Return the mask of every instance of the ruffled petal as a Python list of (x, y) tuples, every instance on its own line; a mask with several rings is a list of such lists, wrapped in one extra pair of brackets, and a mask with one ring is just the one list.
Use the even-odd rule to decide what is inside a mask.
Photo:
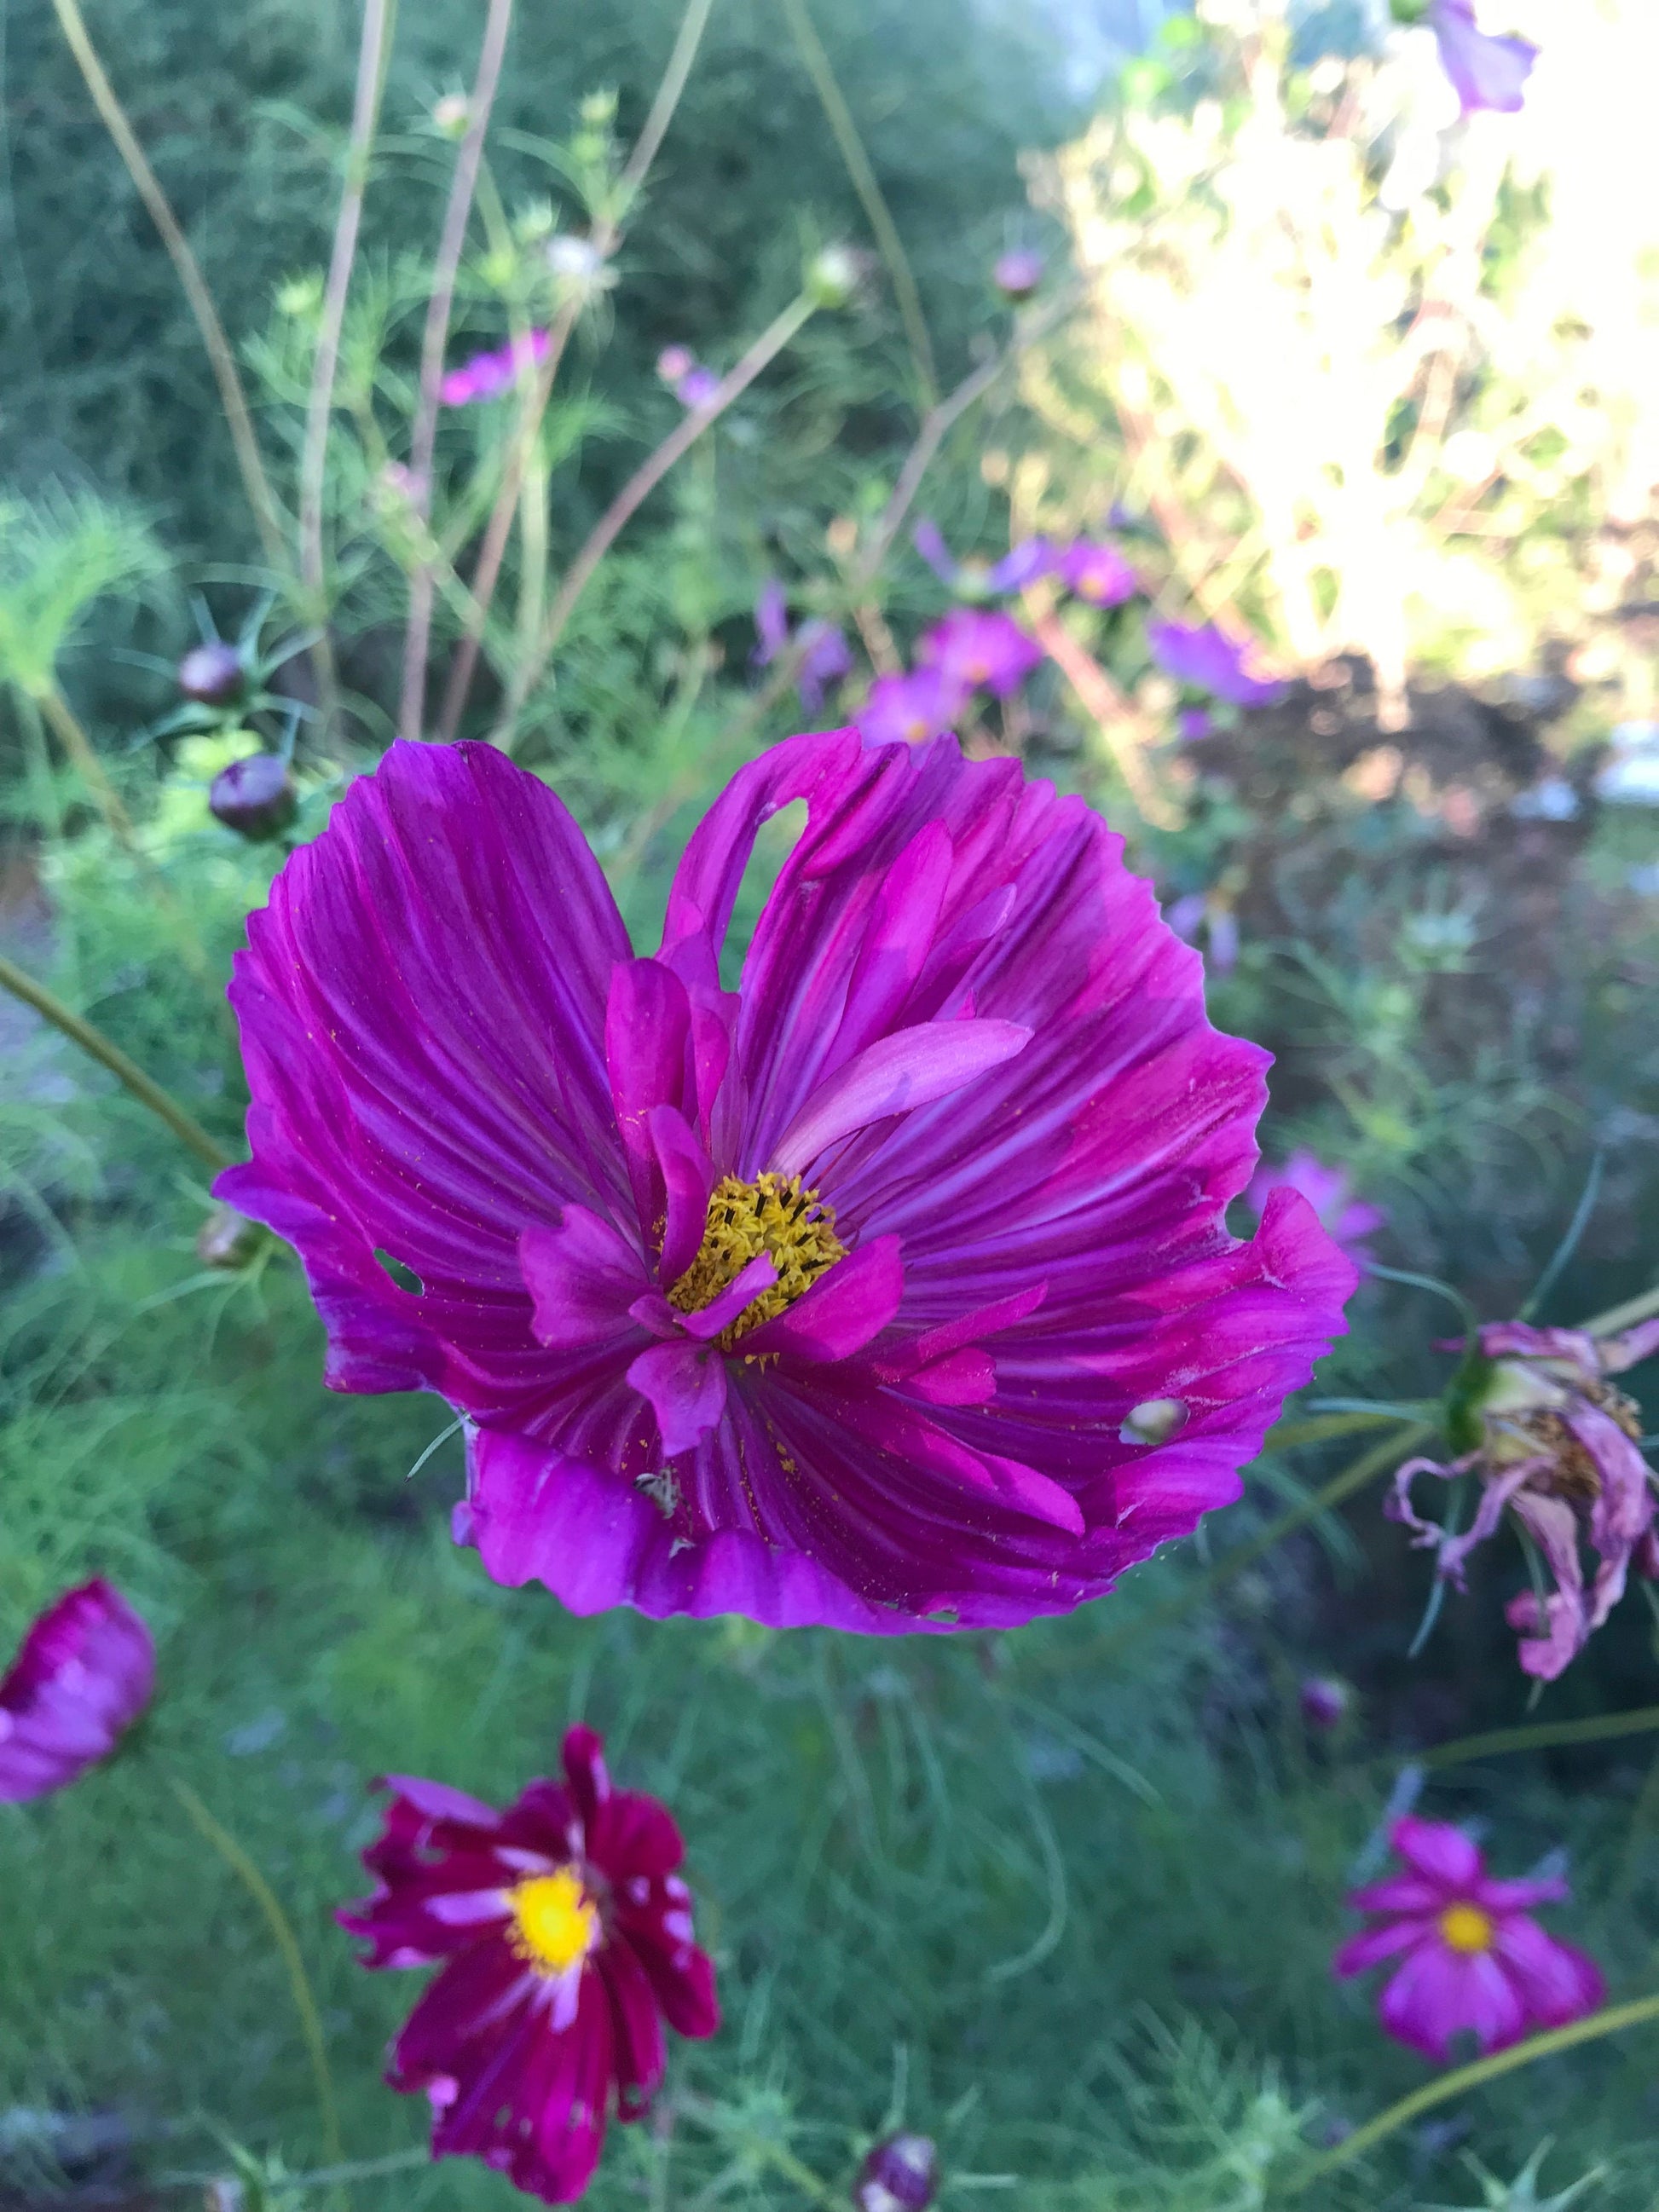
[(726, 1373), (724, 1358), (713, 1348), (684, 1340), (662, 1344), (640, 1354), (627, 1369), (628, 1383), (649, 1401), (657, 1419), (662, 1454), (669, 1459), (690, 1449), (718, 1423), (726, 1400)]
[[(251, 1162), (219, 1179), (223, 1199), (296, 1244), (330, 1338), (327, 1380), (342, 1389), (436, 1389), (472, 1413), (532, 1426), (548, 1410), (547, 1359), (533, 1337), (516, 1252), (520, 1231), (575, 1202), (605, 1215), (629, 1196), (602, 1045), (611, 969), (630, 951), (610, 892), (578, 830), (554, 794), (489, 746), (399, 744), (347, 792), (321, 838), (292, 855), (250, 927), (231, 988), (249, 1075)], [(421, 1291), (398, 1287), (377, 1262), (382, 1250), (414, 1273)]]

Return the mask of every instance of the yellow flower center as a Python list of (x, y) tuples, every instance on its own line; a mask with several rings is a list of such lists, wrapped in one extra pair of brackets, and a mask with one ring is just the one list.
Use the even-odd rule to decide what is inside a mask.
[(705, 1310), (760, 1254), (770, 1254), (778, 1276), (775, 1284), (754, 1299), (715, 1340), (720, 1349), (729, 1350), (737, 1340), (792, 1305), (846, 1250), (835, 1234), (833, 1210), (820, 1202), (817, 1191), (802, 1191), (800, 1177), (763, 1173), (751, 1183), (726, 1176), (711, 1194), (702, 1242), (690, 1266), (668, 1291), (669, 1303), (684, 1313)]
[(1448, 1946), (1456, 1953), (1470, 1955), (1484, 1953), (1491, 1948), (1494, 1926), (1488, 1914), (1474, 1905), (1459, 1902), (1445, 1910), (1439, 1917), (1439, 1929)]
[(580, 1875), (570, 1867), (547, 1875), (530, 1877), (512, 1888), (507, 1894), (514, 1921), (508, 1936), (514, 1950), (540, 1972), (550, 1976), (562, 1974), (586, 1956), (599, 1941), (600, 1927), (598, 1908), (586, 1896)]

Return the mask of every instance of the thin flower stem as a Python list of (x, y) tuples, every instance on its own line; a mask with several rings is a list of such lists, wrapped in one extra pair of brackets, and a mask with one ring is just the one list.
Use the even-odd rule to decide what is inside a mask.
[(31, 1007), (48, 1023), (111, 1073), (133, 1097), (160, 1118), (196, 1156), (216, 1172), (232, 1164), (231, 1158), (199, 1123), (116, 1044), (60, 1000), (57, 996), (9, 959), (0, 954), (0, 988)]
[(196, 258), (93, 46), (77, 0), (53, 0), (58, 21), (94, 101), (173, 263), (200, 332), (218, 388), (239, 468), (267, 559), (277, 570), (288, 570), (290, 562), (273, 493), (260, 455), (245, 392), (230, 343)]
[[(561, 307), (550, 328), (548, 352), (522, 403), (471, 584), (476, 615), (455, 649), (440, 719), (441, 740), (453, 743), (464, 714), (519, 501), (522, 483), (581, 304), (579, 294)], [(589, 241), (602, 259), (613, 251), (625, 218), (664, 140), (685, 87), (712, 9), (713, 0), (689, 0), (662, 81), (639, 137), (619, 179), (616, 207), (596, 222)]]
[[(410, 461), (414, 502), (423, 522), (429, 517), (441, 384), (457, 276), (471, 215), (486, 134), (497, 90), (513, 15), (514, 0), (490, 0), (470, 102), (467, 128), (458, 155), (439, 244), (422, 339), (417, 409), (411, 440)], [(418, 739), (424, 719), (428, 656), (434, 592), (433, 564), (422, 559), (412, 576), (404, 643), (398, 726), (402, 737)]]
[(1583, 1332), (1599, 1338), (1616, 1334), (1659, 1312), (1659, 1285), (1648, 1291), (1577, 1325)]
[(789, 343), (816, 310), (815, 300), (804, 292), (775, 319), (726, 376), (705, 405), (690, 411), (622, 488), (595, 526), (564, 575), (532, 650), (516, 669), (495, 741), (503, 743), (560, 640), (579, 599), (614, 541), (641, 505), (689, 449)]
[(291, 1924), (276, 1893), (249, 1855), (187, 1784), (174, 1777), (171, 1788), (193, 1825), (238, 1876), (259, 1908), (283, 1961), (313, 2071), (321, 2114), (324, 2143), (332, 2168), (346, 2164), (337, 2111), (321, 2022), (301, 1954)]
[(780, 0), (791, 32), (887, 268), (903, 325), (922, 404), (928, 410), (939, 405), (939, 392), (934, 357), (917, 287), (899, 234), (855, 124), (804, 0)]
[(1053, 610), (1051, 593), (1028, 591), (1024, 600), (1035, 636), (1066, 678), (1074, 694), (1097, 726), (1125, 786), (1144, 820), (1166, 830), (1179, 826), (1181, 813), (1158, 789), (1147, 764), (1146, 751), (1157, 733), (1148, 717), (1139, 710), (1088, 651), (1066, 628)]
[(1552, 2030), (1455, 2070), (1412, 2093), (1359, 2128), (1334, 2148), (1313, 2160), (1284, 2185), (1285, 2194), (1295, 2197), (1431, 2109), (1525, 2065), (1630, 2027), (1659, 2019), (1659, 1995), (1603, 2009), (1559, 2029)]
[(1413, 1755), (1417, 1764), (1431, 1769), (1450, 1766), (1491, 1756), (1576, 1743), (1599, 1741), (1659, 1729), (1659, 1705), (1589, 1717), (1572, 1721), (1536, 1724), (1493, 1731), (1454, 1741)]
[(1295, 1532), (1350, 1498), (1399, 1461), (1431, 1431), (1428, 1423), (1405, 1422), (1317, 1491), (1277, 1517), (1255, 1536), (1238, 1546), (1168, 1599), (1121, 1626), (1079, 1648), (1064, 1644), (1036, 1655), (1025, 1671), (1035, 1675), (1066, 1671), (1107, 1658), (1146, 1634), (1166, 1627)]
[(300, 573), (316, 620), (325, 620), (323, 518), (326, 459), (342, 333), (386, 76), (396, 0), (366, 0), (345, 168), (313, 364), (300, 475)]

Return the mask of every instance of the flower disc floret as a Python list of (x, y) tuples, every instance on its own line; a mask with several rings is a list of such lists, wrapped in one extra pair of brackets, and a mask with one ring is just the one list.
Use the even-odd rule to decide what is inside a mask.
[[(1266, 1055), (1209, 1025), (1200, 959), (1170, 931), (1097, 815), (1002, 760), (967, 763), (954, 740), (890, 744), (852, 728), (788, 739), (741, 770), (695, 833), (676, 873), (659, 949), (635, 951), (599, 866), (556, 796), (489, 745), (396, 745), (280, 873), (233, 981), (251, 1084), (250, 1162), (220, 1180), (221, 1197), (296, 1245), (329, 1335), (327, 1380), (342, 1390), (432, 1389), (467, 1418), (468, 1484), (455, 1528), (500, 1583), (543, 1582), (580, 1613), (614, 1606), (886, 1633), (1010, 1624), (1073, 1608), (1239, 1492), (1239, 1471), (1340, 1322), (1356, 1276), (1296, 1191), (1273, 1193), (1252, 1242), (1229, 1233), (1224, 1213), (1251, 1178)], [(721, 956), (756, 840), (767, 821), (798, 805), (805, 815), (730, 988)]]

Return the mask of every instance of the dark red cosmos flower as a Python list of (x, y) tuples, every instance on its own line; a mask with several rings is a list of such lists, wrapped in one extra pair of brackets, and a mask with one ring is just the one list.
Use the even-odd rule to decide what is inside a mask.
[(97, 1577), (64, 1594), (32, 1626), (0, 1685), (0, 1802), (24, 1802), (63, 1788), (108, 1754), (151, 1699), (155, 1678), (155, 1647), (144, 1621), (108, 1582)]
[(534, 1780), (504, 1814), (440, 1783), (394, 1776), (384, 1834), (362, 1854), (378, 1884), (372, 1897), (336, 1915), (344, 1928), (371, 1941), (370, 1969), (443, 1964), (393, 2045), (387, 2081), (399, 2092), (427, 2092), (434, 2111), (433, 2155), (476, 2155), (543, 2202), (569, 2203), (584, 2191), (598, 2161), (612, 2107), (624, 2122), (641, 2117), (665, 2074), (664, 2021), (686, 2038), (710, 2037), (720, 2025), (712, 1961), (694, 1942), (690, 1891), (678, 1873), (684, 1845), (674, 1820), (656, 1799), (611, 1788), (598, 1734), (578, 1725), (563, 1740), (564, 1782)]
[[(882, 1632), (1016, 1624), (1073, 1607), (1239, 1492), (1239, 1472), (1334, 1334), (1357, 1277), (1297, 1192), (1273, 1193), (1251, 1243), (1227, 1232), (1225, 1208), (1250, 1180), (1267, 1055), (1209, 1025), (1200, 959), (1171, 933), (1097, 814), (1003, 760), (965, 763), (954, 742), (881, 745), (848, 729), (783, 742), (739, 772), (696, 831), (675, 875), (660, 950), (637, 957), (596, 860), (556, 795), (489, 745), (397, 745), (278, 877), (232, 984), (251, 1080), (250, 1162), (220, 1178), (218, 1195), (297, 1246), (330, 1336), (328, 1381), (345, 1390), (434, 1389), (468, 1418), (469, 1493), (459, 1528), (499, 1582), (543, 1581), (580, 1613), (614, 1606)], [(720, 951), (761, 826), (798, 800), (807, 818), (757, 922), (736, 990), (722, 982)]]

